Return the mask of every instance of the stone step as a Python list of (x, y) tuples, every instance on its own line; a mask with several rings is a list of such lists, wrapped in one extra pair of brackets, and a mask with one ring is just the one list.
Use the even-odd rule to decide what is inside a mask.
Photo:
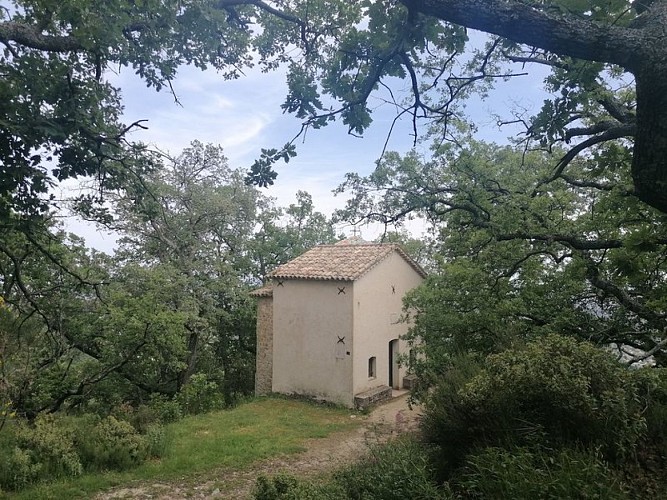
[(388, 400), (392, 398), (392, 388), (388, 386), (383, 385), (355, 395), (354, 399), (355, 407), (363, 410), (376, 403)]

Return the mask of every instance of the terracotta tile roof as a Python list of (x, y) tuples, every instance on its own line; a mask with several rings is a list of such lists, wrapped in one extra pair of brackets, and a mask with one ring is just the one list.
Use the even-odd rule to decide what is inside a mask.
[(405, 253), (399, 245), (393, 244), (377, 244), (344, 240), (334, 245), (321, 245), (315, 247), (289, 262), (280, 266), (268, 276), (274, 278), (355, 281), (394, 252), (398, 252), (422, 277), (426, 276), (425, 271)]
[(256, 297), (272, 297), (273, 293), (273, 287), (272, 283), (267, 283), (267, 284), (258, 289), (254, 290), (249, 293), (249, 295)]

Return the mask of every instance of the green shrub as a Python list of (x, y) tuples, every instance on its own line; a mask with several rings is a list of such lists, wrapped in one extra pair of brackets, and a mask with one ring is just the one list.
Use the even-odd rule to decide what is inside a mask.
[(560, 499), (569, 498), (611, 500), (629, 498), (617, 476), (601, 458), (598, 453), (571, 449), (551, 450), (540, 448), (522, 448), (506, 449), (490, 447), (468, 457), (466, 466), (453, 482), (453, 488), (465, 498), (530, 500), (537, 499)]
[(331, 480), (319, 483), (298, 480), (294, 476), (287, 474), (278, 474), (272, 477), (259, 476), (253, 493), (255, 500), (369, 500), (373, 499), (392, 500), (403, 500), (407, 498), (418, 500), (433, 500), (446, 498), (444, 491), (437, 486), (434, 477), (434, 472), (429, 459), (428, 448), (413, 440), (404, 438), (370, 448), (369, 455), (353, 465), (347, 466), (335, 472)]
[(3, 431), (0, 453), (0, 489), (11, 490), (20, 489), (36, 481), (66, 477), (76, 476), (82, 473), (83, 468), (78, 454), (75, 449), (73, 439), (73, 433), (65, 418), (59, 418), (53, 415), (41, 415), (35, 421), (32, 426), (26, 422), (16, 419), (7, 427)]
[[(1, 432), (5, 425), (13, 419), (16, 415), (11, 402), (6, 394), (0, 391), (0, 430)], [(0, 364), (0, 370), (2, 367)]]
[[(466, 354), (462, 354), (452, 358), (450, 364), (441, 375), (440, 380), (431, 391), (424, 401), (425, 411), (421, 425), (426, 441), (438, 445), (443, 452), (438, 459), (439, 470), (444, 471), (455, 468), (467, 453), (472, 443), (468, 434), (468, 410), (460, 402), (460, 394), (464, 388), (482, 369), (482, 365), (478, 359)], [(444, 480), (446, 476), (438, 478)]]
[(76, 408), (83, 413), (106, 416), (125, 401), (134, 391), (134, 386), (121, 376), (113, 374), (90, 387), (85, 397), (77, 398)]
[(649, 447), (657, 453), (663, 461), (667, 461), (667, 368), (660, 368), (646, 367), (631, 372), (638, 387), (640, 397), (645, 410), (643, 414), (646, 421), (646, 435), (643, 448)]
[(149, 408), (161, 423), (171, 423), (180, 420), (183, 416), (183, 410), (179, 401), (174, 399), (170, 399), (165, 396), (157, 395), (152, 398), (149, 404)]
[(16, 427), (17, 446), (28, 452), (32, 459), (34, 465), (38, 466), (40, 479), (45, 478), (71, 477), (81, 474), (83, 470), (80, 458), (75, 449), (73, 438), (74, 434), (64, 419), (60, 419), (53, 415), (39, 415), (32, 426), (21, 424)]
[(147, 456), (150, 458), (158, 458), (164, 455), (168, 446), (168, 439), (165, 427), (156, 423), (148, 428), (143, 436), (145, 440), (147, 449)]
[(293, 494), (297, 489), (299, 485), (299, 481), (293, 476), (285, 474), (277, 474), (272, 477), (261, 475), (257, 478), (253, 493), (253, 497), (257, 500), (278, 500), (290, 498), (294, 498)]
[(148, 404), (141, 404), (135, 407), (127, 403), (117, 405), (112, 409), (111, 413), (116, 419), (129, 422), (136, 430), (143, 434), (153, 425), (170, 423), (179, 420), (183, 417), (183, 410), (181, 406), (181, 402), (177, 399), (171, 399), (166, 396), (157, 394), (152, 396)]
[(321, 484), (320, 485), (306, 481), (299, 480), (290, 474), (279, 473), (272, 477), (262, 475), (258, 477), (253, 492), (253, 498), (256, 500), (340, 500), (346, 498), (343, 490), (336, 484), (332, 482)]
[(80, 475), (83, 471), (120, 470), (135, 466), (148, 458), (162, 456), (167, 446), (167, 437), (164, 427), (158, 424), (149, 425), (144, 435), (140, 435), (131, 424), (111, 416), (103, 419), (93, 413), (73, 417), (46, 415), (39, 416), (32, 425), (16, 420), (4, 428), (0, 442), (0, 490), (18, 490), (34, 482)]
[(31, 453), (18, 447), (15, 447), (10, 450), (4, 450), (0, 456), (0, 492), (3, 490), (20, 490), (38, 479), (41, 468), (41, 464), (34, 461)]
[(112, 416), (100, 420), (91, 428), (87, 426), (82, 426), (80, 432), (77, 432), (77, 448), (87, 469), (93, 471), (113, 469), (118, 470), (128, 469), (141, 463), (149, 456), (149, 445), (146, 439), (137, 432), (132, 425), (125, 421), (119, 420)]
[(209, 412), (213, 410), (223, 408), (224, 404), (224, 400), (216, 383), (208, 379), (206, 375), (201, 373), (192, 375), (187, 383), (181, 390), (177, 398), (184, 413), (194, 415)]
[(644, 410), (643, 415), (646, 421), (646, 431), (636, 453), (637, 461), (633, 464), (626, 464), (624, 472), (636, 498), (667, 498), (667, 368), (646, 367), (631, 371), (639, 389), (640, 401)]
[(360, 461), (335, 473), (334, 480), (346, 493), (346, 498), (355, 499), (367, 499), (402, 500), (407, 498), (424, 500), (444, 498), (443, 493), (438, 487), (435, 480), (435, 472), (430, 460), (429, 449), (424, 444), (411, 439), (403, 438), (371, 448), (369, 455)]
[(646, 428), (636, 384), (629, 370), (617, 362), (606, 352), (588, 343), (560, 336), (550, 335), (519, 350), (513, 350), (489, 356), (482, 370), (457, 389), (460, 384), (443, 383), (436, 388), (427, 402), (424, 427), (427, 438), (443, 450), (442, 462), (447, 469), (458, 466), (466, 455), (475, 449), (490, 446), (510, 447), (545, 443), (548, 447), (577, 446), (600, 449), (606, 460), (619, 460), (631, 454)]

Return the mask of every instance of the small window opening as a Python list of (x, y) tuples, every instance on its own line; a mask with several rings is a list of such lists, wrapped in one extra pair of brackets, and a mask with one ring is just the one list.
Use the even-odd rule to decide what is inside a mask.
[(376, 357), (370, 357), (368, 361), (368, 377), (371, 378), (375, 378), (376, 376)]

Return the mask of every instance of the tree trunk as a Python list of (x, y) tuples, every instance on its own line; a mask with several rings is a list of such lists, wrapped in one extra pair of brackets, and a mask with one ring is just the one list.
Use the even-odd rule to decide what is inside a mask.
[(667, 214), (667, 66), (659, 72), (649, 68), (636, 74), (637, 104), (637, 131), (635, 139), (632, 167), (632, 176), (637, 196), (645, 203)]
[(638, 54), (633, 72), (636, 79), (637, 105), (637, 132), (635, 138), (632, 175), (638, 197), (643, 201), (661, 211), (667, 214), (667, 1), (663, 0), (652, 4), (644, 19), (638, 24), (644, 35), (645, 41), (642, 53)]
[(177, 390), (180, 391), (188, 382), (190, 378), (194, 373), (195, 371), (199, 348), (200, 336), (197, 329), (197, 324), (193, 327), (188, 327), (186, 324), (186, 329), (189, 333), (187, 341), (187, 351), (184, 369), (179, 373)]

